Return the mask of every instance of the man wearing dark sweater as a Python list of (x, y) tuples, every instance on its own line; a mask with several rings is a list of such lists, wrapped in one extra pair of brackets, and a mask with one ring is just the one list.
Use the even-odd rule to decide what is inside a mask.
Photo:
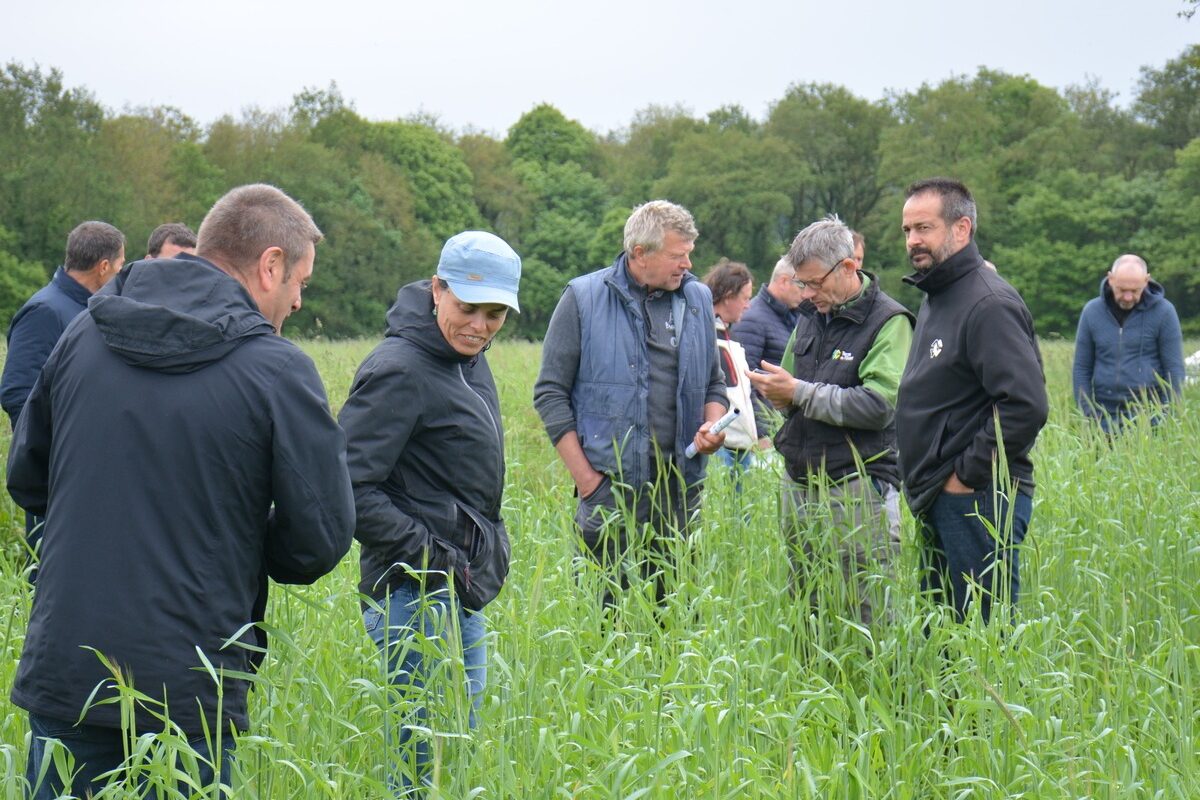
[(1100, 295), (1085, 304), (1078, 326), (1073, 371), (1074, 396), (1084, 414), (1098, 421), (1105, 431), (1118, 430), (1134, 413), (1140, 401), (1166, 405), (1182, 387), (1185, 375), (1180, 322), (1174, 307), (1165, 297), (1162, 285), (1151, 280), (1145, 261), (1136, 255), (1126, 254), (1118, 258), (1100, 285)]
[(1017, 602), (1019, 591), (1018, 547), (1024, 538), (1032, 512), (1033, 466), (1029, 454), (1049, 411), (1041, 361), (1030, 313), (1019, 294), (994, 271), (987, 268), (975, 244), (976, 206), (968, 189), (957, 181), (936, 177), (909, 186), (902, 216), (908, 256), (916, 271), (904, 280), (927, 294), (917, 318), (912, 347), (900, 385), (896, 414), (899, 465), (909, 506), (917, 520), (924, 561), (923, 587), (938, 600), (952, 605), (960, 621), (976, 602), (985, 623), (990, 617), (993, 600)]

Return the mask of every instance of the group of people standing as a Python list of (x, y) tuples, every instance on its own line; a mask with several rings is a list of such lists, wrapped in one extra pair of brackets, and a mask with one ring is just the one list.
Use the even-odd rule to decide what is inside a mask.
[[(189, 246), (170, 258), (155, 253), (121, 270), (125, 244), (95, 222), (71, 234), (66, 266), (34, 305), (47, 321), (43, 354), (20, 356), (20, 313), (11, 328), (3, 392), (14, 425), (7, 488), (20, 507), (41, 520), (40, 566), (24, 649), (11, 697), (29, 712), (32, 735), (27, 777), (36, 798), (54, 797), (64, 788), (55, 770), (46, 768), (47, 746), (53, 739), (73, 753), (75, 793), (97, 788), (124, 760), (117, 677), (133, 682), (144, 697), (133, 721), (138, 730), (160, 730), (166, 715), (207, 760), (209, 777), (229, 783), (231, 729), (247, 730), (246, 681), (265, 651), (267, 582), (311, 583), (339, 563), (355, 537), (360, 542), (362, 617), (405, 710), (389, 725), (389, 783), (397, 794), (418, 793), (428, 777), (427, 742), (414, 734), (427, 711), (423, 691), (438, 658), (423, 642), (462, 651), (472, 722), (486, 682), (486, 610), (509, 574), (510, 542), (501, 515), (505, 468), (500, 402), (485, 354), (510, 312), (518, 312), (521, 260), (508, 244), (489, 232), (466, 231), (446, 241), (434, 275), (401, 288), (387, 316), (387, 334), (361, 365), (335, 422), (314, 363), (279, 333), (312, 275), (320, 231), (302, 206), (266, 184), (238, 187), (216, 202)], [(1017, 549), (1029, 523), (1034, 472), (1028, 454), (1048, 411), (1033, 322), (1018, 293), (990, 269), (975, 246), (976, 205), (962, 183), (939, 178), (912, 184), (901, 218), (914, 268), (907, 280), (927, 295), (915, 318), (862, 269), (861, 241), (835, 216), (811, 224), (797, 236), (752, 304), (752, 278), (744, 265), (719, 264), (704, 282), (690, 274), (698, 230), (688, 210), (667, 201), (650, 201), (632, 212), (625, 226), (622, 252), (610, 266), (571, 280), (549, 321), (533, 402), (577, 493), (575, 530), (584, 552), (610, 577), (600, 603), (615, 607), (618, 593), (649, 581), (660, 604), (671, 593), (672, 546), (696, 521), (708, 455), (740, 465), (769, 442), (769, 403), (784, 417), (772, 443), (786, 465), (779, 517), (792, 555), (795, 588), (803, 593), (816, 530), (831, 540), (862, 617), (868, 623), (886, 609), (866, 591), (892, 570), (899, 545), (901, 487), (918, 522), (926, 586), (962, 619), (976, 603), (986, 620), (995, 597), (1016, 602), (1019, 587)], [(773, 313), (784, 325), (763, 326), (741, 343), (729, 337), (729, 326)], [(41, 359), (21, 388), (8, 373)], [(734, 407), (740, 422), (720, 432), (713, 426)], [(110, 243), (80, 250), (76, 232)], [(98, 264), (107, 280), (77, 280)], [(764, 355), (781, 342), (779, 365)]]

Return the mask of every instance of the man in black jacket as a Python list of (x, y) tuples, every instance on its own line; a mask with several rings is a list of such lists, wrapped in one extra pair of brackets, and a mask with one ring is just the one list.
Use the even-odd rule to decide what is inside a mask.
[(75, 757), (74, 795), (100, 790), (99, 775), (121, 766), (129, 739), (115, 686), (117, 675), (146, 698), (136, 705), (136, 733), (174, 728), (219, 769), (228, 784), (233, 729), (247, 728), (245, 679), (265, 641), (254, 626), (265, 609), (268, 577), (287, 583), (311, 583), (334, 567), (350, 546), (355, 516), (342, 433), (332, 418), (315, 364), (296, 346), (276, 334), (310, 278), (320, 232), (301, 206), (274, 187), (258, 185), (236, 188), (216, 203), (200, 227), (198, 255), (137, 262), (111, 282), (68, 327), (34, 387), (16, 428), (8, 461), (7, 486), (17, 505), (46, 517), (41, 570), (11, 699), (29, 712), (32, 735), (27, 775), (36, 798), (57, 797), (64, 785), (53, 765), (38, 786), (49, 739), (60, 739)]
[(968, 189), (957, 181), (938, 177), (910, 185), (902, 214), (908, 255), (917, 272), (903, 279), (927, 294), (917, 318), (912, 349), (901, 381), (896, 414), (899, 463), (909, 506), (917, 520), (926, 561), (922, 587), (954, 607), (957, 618), (962, 619), (976, 596), (983, 619), (989, 620), (993, 599), (1016, 603), (1019, 591), (1019, 548), (1032, 514), (1033, 467), (1029, 454), (1048, 412), (1041, 358), (1030, 313), (1019, 294), (992, 269), (987, 268), (975, 244), (976, 206)]

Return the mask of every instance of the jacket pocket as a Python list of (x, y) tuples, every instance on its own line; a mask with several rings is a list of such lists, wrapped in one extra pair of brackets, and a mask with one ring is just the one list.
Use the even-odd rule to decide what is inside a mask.
[(604, 475), (599, 485), (585, 497), (580, 497), (574, 517), (574, 521), (587, 548), (594, 550), (607, 523), (615, 508), (615, 501), (611, 476)]
[(492, 521), (473, 508), (461, 503), (455, 503), (459, 521), (456, 526), (456, 537), (465, 556), (462, 566), (456, 570), (456, 589), (460, 602), (466, 609), (477, 610), (482, 609), (498, 595), (503, 586), (510, 568), (511, 548), (505, 525), (501, 520)]

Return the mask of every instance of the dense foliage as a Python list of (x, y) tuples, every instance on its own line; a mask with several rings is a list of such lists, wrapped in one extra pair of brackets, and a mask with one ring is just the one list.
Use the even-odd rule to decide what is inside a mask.
[(1133, 250), (1145, 256), (1191, 331), (1200, 331), (1200, 227), (1200, 44), (1158, 68), (1146, 67), (1130, 104), (1095, 83), (1059, 92), (1032, 79), (986, 69), (873, 102), (831, 84), (796, 84), (758, 120), (739, 107), (722, 107), (699, 118), (683, 108), (650, 107), (636, 112), (627, 128), (599, 136), (547, 104), (524, 113), (501, 140), (477, 131), (451, 132), (430, 118), (373, 122), (358, 115), (335, 86), (301, 91), (288, 111), (249, 110), (202, 127), (175, 108), (106, 111), (86, 89), (67, 87), (59, 71), (10, 63), (0, 71), (0, 321), (5, 320), (60, 262), (66, 234), (79, 220), (104, 218), (126, 231), (135, 258), (153, 226), (173, 219), (197, 226), (208, 206), (230, 186), (251, 181), (273, 182), (303, 201), (326, 232), (315, 280), (292, 330), (338, 337), (376, 333), (398, 285), (432, 273), (441, 241), (465, 227), (487, 227), (509, 240), (525, 259), (524, 311), (509, 332), (539, 338), (565, 281), (610, 261), (621, 248), (621, 225), (632, 204), (665, 195), (691, 208), (699, 221), (698, 268), (725, 256), (746, 262), (763, 278), (796, 229), (832, 211), (868, 236), (868, 265), (907, 303), (918, 299), (898, 281), (906, 269), (898, 222), (904, 184), (936, 173), (965, 180), (979, 196), (981, 249), (1026, 296), (1042, 334), (1072, 336), (1078, 313), (1117, 254)]

